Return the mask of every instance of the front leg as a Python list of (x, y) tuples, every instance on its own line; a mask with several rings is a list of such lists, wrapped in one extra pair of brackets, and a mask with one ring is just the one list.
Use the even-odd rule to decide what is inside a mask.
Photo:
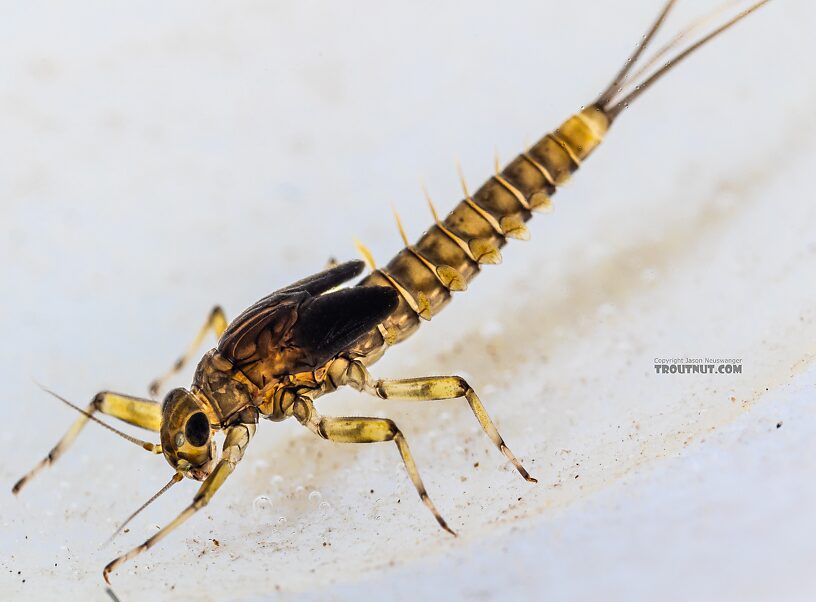
[(191, 344), (186, 353), (179, 358), (170, 369), (163, 375), (151, 382), (149, 386), (149, 394), (155, 397), (159, 392), (167, 380), (180, 371), (195, 355), (208, 331), (212, 330), (219, 339), (229, 325), (223, 310), (220, 306), (215, 306), (211, 311), (208, 317)]
[[(159, 431), (161, 420), (161, 405), (154, 401), (112, 392), (99, 392), (84, 410), (55, 395), (59, 399), (78, 410), (81, 414), (65, 434), (42, 460), (24, 476), (17, 481), (12, 490), (15, 495), (39, 472), (44, 468), (53, 464), (69, 448), (86, 424), (91, 420), (96, 420), (94, 413), (99, 412), (150, 431)], [(161, 446), (152, 444), (145, 444), (145, 449), (161, 454)]]
[(103, 570), (103, 576), (106, 582), (110, 584), (109, 577), (110, 573), (129, 560), (152, 547), (200, 509), (207, 505), (209, 501), (233, 471), (242, 458), (246, 448), (255, 432), (257, 426), (253, 423), (235, 425), (226, 429), (226, 435), (221, 458), (213, 471), (201, 485), (191, 504), (172, 521), (139, 546), (110, 562)]
[(426, 401), (443, 400), (464, 397), (482, 428), (494, 444), (515, 467), (524, 479), (530, 482), (537, 482), (522, 465), (504, 441), (473, 388), (460, 376), (434, 376), (391, 380), (375, 379), (360, 362), (352, 361), (348, 366), (340, 384), (345, 384), (372, 395), (385, 399), (416, 401)]

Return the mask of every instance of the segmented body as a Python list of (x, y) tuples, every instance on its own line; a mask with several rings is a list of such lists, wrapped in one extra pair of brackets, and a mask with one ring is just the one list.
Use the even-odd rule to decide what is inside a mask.
[(452, 292), (463, 289), (479, 273), (481, 264), (495, 264), (501, 261), (500, 249), (508, 238), (527, 238), (525, 223), (531, 218), (533, 212), (550, 210), (550, 198), (601, 142), (611, 122), (601, 109), (591, 106), (570, 117), (557, 129), (543, 137), (527, 151), (518, 156), (489, 180), (470, 197), (463, 199), (442, 221), (435, 224), (412, 246), (404, 248), (385, 266), (374, 271), (360, 282), (359, 286), (392, 286), (400, 295), (399, 305), (384, 322), (348, 351), (348, 355), (369, 365), (377, 360), (389, 346), (403, 341), (418, 328), (422, 320), (429, 320), (440, 312), (450, 300)]
[[(326, 345), (302, 345), (293, 339), (296, 324), (311, 322), (298, 317), (303, 303), (310, 296), (282, 289), (276, 298), (264, 298), (235, 320), (216, 348), (204, 356), (197, 370), (192, 388), (211, 409), (210, 421), (222, 427), (249, 419), (248, 410), (275, 421), (291, 417), (296, 397), (306, 392), (313, 399), (335, 390), (340, 383), (362, 387), (363, 376), (351, 373), (378, 360), (389, 347), (406, 339), (418, 328), (422, 320), (428, 321), (446, 306), (454, 292), (463, 290), (480, 271), (480, 265), (501, 263), (500, 250), (509, 238), (528, 238), (525, 224), (535, 211), (549, 211), (553, 194), (602, 141), (611, 121), (599, 107), (591, 106), (574, 115), (498, 172), (471, 196), (467, 195), (443, 220), (439, 220), (414, 244), (401, 249), (387, 265), (374, 270), (356, 286), (396, 291), (396, 303), (371, 330), (359, 334), (324, 360), (302, 357), (303, 350)], [(356, 303), (352, 310), (366, 315)]]

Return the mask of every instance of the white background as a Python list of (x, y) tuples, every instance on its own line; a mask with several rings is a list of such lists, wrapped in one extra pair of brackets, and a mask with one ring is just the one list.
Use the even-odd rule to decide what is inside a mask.
[[(113, 577), (121, 599), (164, 599), (391, 598), (630, 600), (813, 599), (816, 489), (816, 261), (814, 28), (816, 7), (802, 0), (776, 0), (681, 67), (618, 119), (605, 144), (555, 199), (556, 211), (531, 221), (532, 242), (507, 246), (503, 267), (489, 268), (436, 320), (374, 367), (383, 376), (459, 373), (472, 380), (506, 439), (541, 481), (536, 487), (523, 482), (489, 444), (462, 400), (420, 404), (377, 402), (346, 391), (320, 401), (324, 414), (391, 415), (406, 432), (432, 498), (461, 537), (443, 534), (413, 492), (392, 446), (346, 446), (319, 441), (295, 424), (262, 423), (241, 467), (206, 510)], [(141, 394), (184, 348), (216, 301), (232, 316), (271, 290), (321, 268), (329, 256), (351, 259), (356, 236), (383, 262), (400, 247), (389, 205), (397, 206), (413, 238), (431, 223), (418, 184), (424, 180), (441, 210), (460, 199), (454, 164), (460, 159), (473, 189), (490, 174), (495, 151), (506, 160), (588, 101), (608, 82), (658, 9), (658, 2), (284, 2), (42, 2), (10, 3), (0, 23), (0, 265), (3, 375), (0, 481), (0, 591), (5, 599), (107, 599), (101, 578), (103, 564), (151, 534), (190, 501), (196, 484), (178, 486), (132, 523), (130, 533), (99, 549), (118, 523), (170, 478), (166, 463), (91, 425), (67, 455), (14, 499), (8, 489), (59, 437), (76, 416), (35, 387), (34, 379), (83, 404), (102, 388)], [(652, 367), (655, 356), (742, 357), (745, 371), (739, 376), (657, 376)], [(712, 3), (686, 0), (667, 26), (673, 32)]]

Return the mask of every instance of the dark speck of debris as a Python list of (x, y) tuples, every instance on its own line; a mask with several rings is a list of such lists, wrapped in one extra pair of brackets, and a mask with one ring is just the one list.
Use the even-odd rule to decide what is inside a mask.
[(216, 539), (212, 539), (213, 544), (217, 547), (220, 546), (220, 542)]
[(473, 465), (474, 468), (478, 468), (479, 466), (479, 462), (475, 462)]
[(776, 428), (778, 429), (782, 427), (783, 423), (784, 422), (780, 421), (776, 424)]
[(373, 494), (374, 492), (373, 488), (372, 490), (371, 488), (370, 493)]
[(327, 546), (327, 542), (324, 541), (322, 544), (323, 547), (326, 547)]
[(579, 478), (579, 476), (577, 473), (574, 478), (577, 479)]

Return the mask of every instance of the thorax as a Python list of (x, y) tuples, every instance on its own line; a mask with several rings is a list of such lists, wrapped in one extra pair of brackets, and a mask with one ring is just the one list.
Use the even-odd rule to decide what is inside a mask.
[(337, 389), (329, 374), (330, 369), (344, 369), (347, 362), (342, 359), (332, 359), (318, 369), (279, 376), (260, 387), (232, 362), (214, 348), (204, 356), (197, 367), (191, 389), (209, 406), (211, 418), (223, 427), (228, 426), (241, 418), (246, 411), (254, 411), (273, 421), (281, 421), (292, 415), (292, 407), (297, 396), (304, 395), (315, 398)]

